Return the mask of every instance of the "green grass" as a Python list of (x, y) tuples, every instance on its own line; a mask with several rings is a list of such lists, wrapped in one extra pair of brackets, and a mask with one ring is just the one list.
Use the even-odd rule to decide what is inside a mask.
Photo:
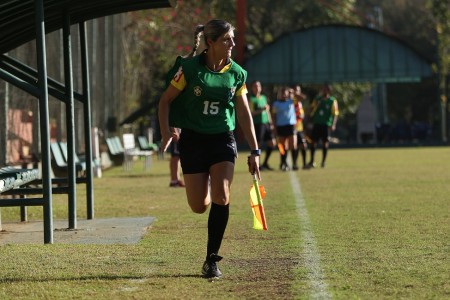
[[(309, 299), (312, 289), (305, 260), (301, 223), (290, 183), (289, 173), (276, 171), (263, 173), (263, 183), (267, 192), (265, 206), (269, 227), (267, 232), (253, 230), (248, 197), (251, 178), (246, 171), (244, 152), (238, 160), (232, 191), (231, 216), (221, 251), (225, 259), (220, 264), (225, 278), (211, 283), (199, 277), (206, 246), (206, 228), (207, 214), (199, 215), (191, 213), (185, 200), (184, 189), (168, 189), (168, 161), (155, 159), (151, 172), (142, 171), (142, 162), (136, 162), (133, 172), (125, 172), (120, 168), (109, 169), (101, 179), (95, 179), (95, 218), (153, 216), (158, 218), (139, 244), (133, 245), (75, 245), (59, 244), (56, 239), (54, 245), (14, 245), (0, 246), (0, 299), (290, 299)], [(448, 147), (434, 148), (394, 148), (386, 149), (330, 150), (327, 168), (296, 172), (298, 178), (321, 259), (320, 263), (330, 295), (335, 299), (450, 299), (450, 274), (449, 267), (450, 239), (449, 170), (450, 152)], [(67, 196), (54, 196), (54, 219), (65, 219), (67, 215)], [(19, 220), (18, 208), (2, 208), (2, 222)], [(83, 187), (78, 185), (78, 218), (86, 218)], [(43, 216), (40, 208), (29, 208), (29, 219), (40, 220)], [(273, 166), (278, 166), (278, 158), (275, 153), (271, 162)]]

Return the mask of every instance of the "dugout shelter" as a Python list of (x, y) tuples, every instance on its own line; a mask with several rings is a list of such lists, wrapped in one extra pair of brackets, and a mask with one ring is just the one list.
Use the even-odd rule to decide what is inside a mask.
[[(434, 75), (431, 67), (432, 63), (410, 46), (397, 37), (385, 33), (379, 30), (367, 27), (341, 24), (315, 26), (284, 34), (252, 56), (245, 62), (245, 68), (248, 72), (248, 83), (258, 79), (263, 85), (272, 84), (281, 84), (294, 85), (299, 83), (304, 84), (314, 84), (352, 82), (369, 82), (383, 85), (387, 83), (410, 82), (419, 82)], [(380, 99), (375, 99), (380, 121), (385, 118), (386, 111), (385, 104), (385, 91), (380, 93)]]
[[(9, 199), (1, 199), (0, 206), (43, 206), (44, 243), (53, 243), (52, 185), (51, 177), (49, 112), (48, 108), (49, 94), (66, 104), (67, 123), (69, 220), (69, 229), (76, 229), (76, 201), (75, 197), (76, 175), (74, 136), (74, 101), (80, 101), (83, 105), (86, 162), (87, 214), (88, 219), (94, 219), (93, 176), (91, 134), (91, 120), (89, 70), (89, 63), (87, 57), (86, 29), (85, 22), (89, 20), (125, 12), (137, 10), (163, 8), (177, 5), (175, 0), (6, 0), (0, 2), (0, 79), (6, 81), (36, 98), (39, 104), (40, 143), (42, 170), (42, 197), (37, 198)], [(64, 82), (59, 82), (47, 76), (45, 33), (62, 30), (63, 42)], [(70, 26), (79, 24), (79, 33), (81, 60), (82, 91), (75, 91), (73, 87), (74, 73), (72, 66), (71, 39)], [(36, 40), (37, 68), (31, 67), (7, 55), (8, 52), (23, 44)], [(7, 142), (0, 138), (1, 143)]]

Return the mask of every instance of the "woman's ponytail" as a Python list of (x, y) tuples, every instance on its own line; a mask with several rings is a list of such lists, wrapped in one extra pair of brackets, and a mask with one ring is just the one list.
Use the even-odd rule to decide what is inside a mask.
[(194, 35), (194, 44), (193, 49), (189, 56), (190, 57), (192, 57), (196, 55), (196, 52), (200, 44), (200, 39), (205, 27), (204, 25), (198, 25), (196, 28)]

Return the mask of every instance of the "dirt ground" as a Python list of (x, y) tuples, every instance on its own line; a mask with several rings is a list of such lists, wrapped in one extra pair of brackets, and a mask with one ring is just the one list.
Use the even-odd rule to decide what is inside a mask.
[[(77, 224), (76, 229), (68, 230), (68, 221), (55, 220), (53, 223), (54, 230), (53, 243), (70, 244), (133, 244), (139, 242), (143, 236), (147, 231), (155, 219), (152, 217), (143, 217), (139, 218), (116, 218), (104, 219), (82, 220), (77, 220)], [(42, 220), (33, 222), (2, 223), (2, 231), (0, 231), (0, 245), (13, 244), (44, 244), (44, 228)]]

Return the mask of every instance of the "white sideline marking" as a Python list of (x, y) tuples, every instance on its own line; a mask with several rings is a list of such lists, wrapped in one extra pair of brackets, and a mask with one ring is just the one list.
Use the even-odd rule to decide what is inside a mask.
[(300, 184), (295, 172), (289, 172), (290, 174), (291, 184), (296, 201), (296, 205), (302, 227), (302, 232), (304, 243), (304, 252), (305, 266), (307, 269), (308, 277), (312, 290), (310, 297), (312, 299), (332, 299), (332, 297), (328, 291), (328, 286), (324, 280), (324, 276), (320, 261), (320, 255), (318, 251), (314, 234), (312, 230), (310, 221), (303, 196), (301, 192)]

